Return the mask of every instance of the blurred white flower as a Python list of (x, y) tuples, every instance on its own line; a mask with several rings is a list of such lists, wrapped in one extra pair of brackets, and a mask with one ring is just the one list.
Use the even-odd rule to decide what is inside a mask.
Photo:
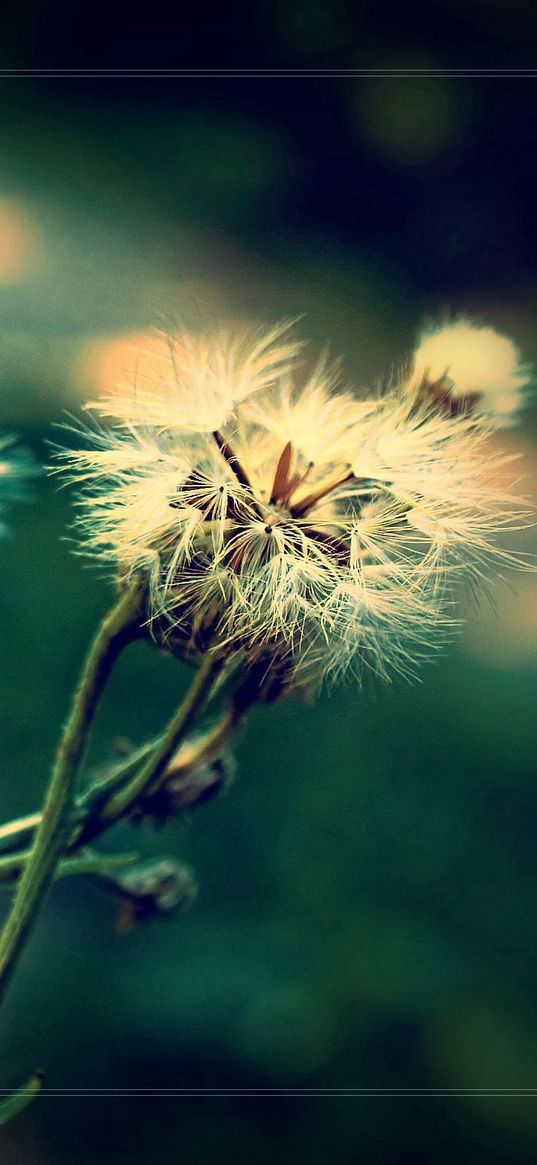
[(461, 575), (479, 582), (494, 562), (517, 564), (517, 560), (495, 545), (496, 534), (514, 524), (518, 503), (497, 481), (498, 451), (489, 445), (488, 428), (469, 411), (452, 415), (436, 400), (410, 393), (406, 383), (364, 400), (339, 386), (339, 368), (324, 357), (301, 383), (287, 365), (298, 346), (282, 343), (280, 329), (258, 339), (255, 354), (230, 359), (230, 338), (203, 340), (209, 368), (204, 370), (201, 340), (170, 341), (177, 364), (175, 379), (161, 381), (159, 364), (141, 393), (138, 383), (91, 407), (115, 417), (115, 425), (86, 430), (87, 448), (60, 453), (63, 464), (82, 485), (80, 522), (87, 551), (110, 561), (123, 577), (139, 570), (147, 573), (150, 619), (156, 632), (195, 651), (216, 643), (259, 660), (285, 662), (295, 675), (321, 679), (368, 666), (380, 673), (412, 671), (415, 662), (441, 642), (454, 622), (454, 585)]
[(5, 533), (6, 528), (1, 518), (6, 504), (21, 499), (27, 495), (28, 479), (36, 473), (34, 463), (27, 451), (17, 446), (15, 437), (3, 434), (0, 438), (0, 534)]
[(416, 389), (425, 382), (434, 390), (438, 398), (443, 397), (462, 408), (472, 406), (499, 426), (512, 424), (523, 401), (523, 390), (527, 386), (531, 373), (529, 366), (521, 363), (520, 354), (512, 341), (492, 328), (478, 325), (466, 319), (461, 319), (424, 333), (414, 354), (414, 362), (410, 383)]

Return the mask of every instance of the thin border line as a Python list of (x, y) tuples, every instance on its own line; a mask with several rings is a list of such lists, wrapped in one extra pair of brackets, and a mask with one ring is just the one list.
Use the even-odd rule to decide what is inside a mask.
[(419, 78), (433, 77), (530, 78), (537, 77), (537, 68), (505, 69), (484, 68), (480, 69), (462, 68), (448, 68), (376, 69), (372, 68), (296, 69), (275, 68), (199, 69), (192, 68), (176, 69), (133, 68), (114, 69), (92, 68), (0, 68), (0, 78), (64, 78), (99, 79), (116, 78), (125, 79), (188, 78), (247, 79), (258, 78), (262, 79), (309, 78), (313, 79), (332, 78), (363, 78), (372, 77)]
[[(504, 1088), (390, 1088), (250, 1088), (142, 1088), (44, 1088), (36, 1094), (35, 1089), (20, 1089), (20, 1095), (74, 1098), (81, 1097), (101, 1098), (107, 1096), (133, 1098), (232, 1097), (270, 1097), (274, 1096), (366, 1098), (371, 1097), (450, 1097), (507, 1098), (528, 1098), (537, 1097), (537, 1088), (518, 1089)], [(0, 1089), (0, 1097), (10, 1095), (9, 1090)]]

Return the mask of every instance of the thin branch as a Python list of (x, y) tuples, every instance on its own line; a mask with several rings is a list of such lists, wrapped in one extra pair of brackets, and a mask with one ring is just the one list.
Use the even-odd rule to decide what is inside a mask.
[(0, 940), (0, 1001), (4, 995), (40, 905), (53, 878), (56, 865), (64, 847), (69, 825), (69, 816), (79, 769), (90, 728), (104, 687), (116, 658), (127, 643), (139, 635), (144, 587), (137, 578), (135, 583), (122, 592), (115, 607), (105, 617), (90, 648), (72, 704), (70, 713), (61, 737), (47, 792), (42, 819), (36, 830), (30, 856), (18, 885)]
[[(38, 826), (42, 819), (42, 812), (35, 812), (22, 817), (15, 819), (9, 821), (0, 827), (0, 843), (14, 839), (18, 839), (20, 835), (34, 830)], [(5, 847), (7, 851), (10, 847)]]
[(43, 1084), (43, 1076), (40, 1071), (36, 1071), (30, 1077), (20, 1088), (4, 1096), (0, 1100), (0, 1126), (6, 1124), (12, 1120), (32, 1101), (42, 1088)]
[[(92, 838), (98, 836), (114, 824), (107, 813), (107, 806), (113, 796), (135, 776), (141, 765), (158, 747), (161, 738), (154, 738), (134, 751), (124, 760), (113, 766), (106, 777), (92, 785), (75, 804), (73, 833), (66, 853), (75, 854), (81, 846), (85, 828), (90, 826)], [(244, 714), (245, 709), (242, 703), (233, 701), (207, 730), (191, 739), (184, 740), (161, 776), (159, 784), (164, 784), (169, 777), (179, 778), (204, 763), (208, 763), (218, 755), (229, 736)], [(12, 843), (0, 856), (0, 882), (17, 880), (21, 867), (15, 864), (21, 853), (20, 847), (26, 834), (35, 829), (42, 819), (42, 813), (34, 813), (9, 822), (0, 828), (0, 839), (4, 838)], [(2, 870), (10, 870), (10, 862), (14, 870), (14, 877), (3, 876)]]
[[(59, 862), (54, 873), (54, 880), (70, 876), (91, 875), (107, 875), (111, 872), (123, 869), (134, 864), (139, 860), (138, 855), (134, 853), (120, 854), (104, 854), (87, 850), (74, 857), (65, 859)], [(11, 854), (0, 858), (0, 883), (7, 884), (17, 881), (30, 859), (32, 851), (28, 849)]]
[(205, 705), (225, 663), (225, 657), (208, 652), (204, 657), (190, 687), (181, 703), (173, 715), (154, 749), (135, 776), (106, 801), (96, 822), (89, 822), (82, 830), (78, 844), (84, 844), (130, 811), (141, 797), (152, 791), (157, 786), (178, 746), (187, 734)]

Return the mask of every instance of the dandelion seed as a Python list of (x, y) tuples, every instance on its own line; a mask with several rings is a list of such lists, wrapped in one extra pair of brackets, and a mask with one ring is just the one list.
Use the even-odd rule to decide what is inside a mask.
[[(496, 563), (520, 565), (495, 539), (516, 520), (517, 501), (493, 483), (499, 459), (481, 411), (446, 409), (444, 399), (410, 389), (408, 380), (366, 400), (341, 386), (339, 366), (324, 356), (300, 384), (289, 366), (299, 346), (283, 339), (278, 327), (245, 346), (223, 331), (211, 338), (185, 337), (169, 340), (173, 374), (157, 360), (150, 376), (89, 407), (115, 423), (86, 430), (88, 448), (60, 453), (62, 464), (81, 485), (79, 523), (87, 551), (109, 562), (124, 577), (142, 571), (147, 576), (149, 617), (153, 632), (187, 654), (216, 645), (270, 669), (286, 668), (295, 680), (336, 678), (347, 670), (408, 674), (422, 658), (436, 650), (456, 623), (453, 608), (459, 576), (479, 581)], [(485, 374), (479, 382), (471, 358), (465, 372), (464, 351), (455, 347), (453, 392), (485, 391)], [(520, 388), (521, 368), (513, 355), (511, 387)], [(422, 386), (424, 361), (424, 344), (413, 374)], [(493, 384), (495, 400), (505, 388), (505, 370)], [(438, 348), (442, 378), (451, 364)]]

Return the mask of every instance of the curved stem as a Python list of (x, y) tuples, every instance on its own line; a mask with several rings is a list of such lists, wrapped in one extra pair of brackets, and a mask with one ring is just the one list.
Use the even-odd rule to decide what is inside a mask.
[(42, 1088), (43, 1084), (43, 1077), (41, 1072), (35, 1071), (30, 1077), (20, 1088), (11, 1093), (5, 1094), (0, 1092), (0, 1126), (8, 1123), (23, 1110), (32, 1101)]
[[(160, 738), (154, 738), (137, 749), (124, 760), (113, 766), (109, 775), (92, 785), (75, 804), (73, 832), (66, 850), (67, 855), (77, 853), (82, 843), (82, 835), (89, 836), (89, 820), (92, 820), (92, 837), (96, 837), (113, 825), (115, 820), (108, 817), (107, 806), (116, 793), (134, 778), (142, 763), (153, 755), (160, 742)], [(224, 746), (244, 714), (244, 708), (232, 702), (209, 728), (193, 738), (185, 738), (159, 778), (163, 781), (172, 775), (177, 776), (213, 759)], [(20, 848), (28, 834), (32, 833), (42, 820), (42, 813), (36, 812), (9, 822), (0, 827), (0, 842), (7, 841), (10, 845), (0, 852), (0, 883), (16, 882), (31, 851)]]
[(35, 812), (22, 817), (8, 821), (0, 827), (0, 845), (5, 842), (10, 843), (6, 846), (0, 852), (8, 852), (12, 848), (14, 843), (18, 843), (20, 836), (33, 831), (40, 823), (42, 819), (42, 812)]
[(150, 791), (163, 775), (174, 753), (185, 737), (205, 705), (211, 691), (225, 663), (224, 657), (208, 652), (204, 657), (188, 691), (169, 721), (164, 733), (158, 740), (154, 749), (132, 779), (124, 785), (106, 801), (98, 818), (94, 825), (83, 831), (76, 843), (84, 844), (125, 815), (141, 796)]
[(35, 916), (52, 879), (65, 842), (70, 810), (80, 763), (88, 734), (102, 691), (115, 660), (124, 646), (138, 635), (142, 603), (142, 583), (137, 579), (135, 584), (123, 592), (116, 605), (105, 617), (90, 648), (60, 741), (49, 784), (41, 821), (36, 831), (29, 858), (19, 882), (0, 940), (0, 1002), (5, 993)]
[[(106, 873), (119, 869), (121, 870), (135, 863), (139, 860), (137, 853), (117, 854), (105, 854), (87, 850), (72, 857), (68, 856), (58, 862), (54, 874), (55, 881), (70, 876)], [(0, 884), (14, 883), (20, 876), (31, 857), (31, 849), (15, 853), (6, 857), (0, 858)]]

